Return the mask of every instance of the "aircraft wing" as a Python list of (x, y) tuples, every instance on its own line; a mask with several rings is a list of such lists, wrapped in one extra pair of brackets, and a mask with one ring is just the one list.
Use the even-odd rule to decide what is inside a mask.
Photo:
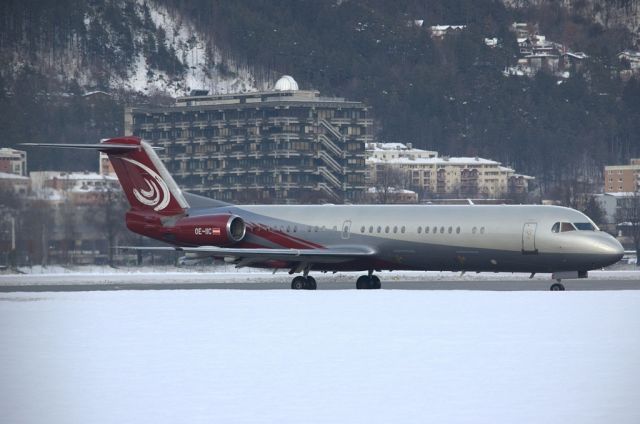
[(273, 260), (279, 260), (291, 262), (332, 263), (339, 263), (369, 257), (375, 255), (375, 250), (365, 246), (350, 246), (329, 248), (309, 249), (281, 249), (259, 248), (230, 248), (210, 246), (188, 247), (175, 247), (163, 246), (155, 247), (133, 246), (122, 246), (118, 249), (147, 250), (178, 251), (188, 253), (196, 253), (204, 256), (233, 258), (243, 262), (253, 262)]

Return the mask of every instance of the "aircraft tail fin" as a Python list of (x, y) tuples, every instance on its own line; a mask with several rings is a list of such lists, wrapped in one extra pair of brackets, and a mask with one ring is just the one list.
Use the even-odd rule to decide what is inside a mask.
[(46, 144), (24, 143), (26, 145), (31, 145), (70, 148), (93, 149), (106, 153), (112, 164), (122, 187), (133, 211), (156, 213), (165, 216), (181, 215), (189, 206), (180, 189), (151, 146), (137, 137), (119, 137), (103, 140), (98, 144)]
[[(184, 212), (189, 206), (180, 189), (151, 146), (137, 137), (122, 137), (103, 140), (101, 144), (110, 148), (99, 149), (107, 154), (133, 210), (147, 210), (156, 212), (161, 215), (176, 215)], [(123, 145), (138, 147), (133, 150), (128, 149), (123, 151), (112, 150), (112, 146), (117, 148)]]

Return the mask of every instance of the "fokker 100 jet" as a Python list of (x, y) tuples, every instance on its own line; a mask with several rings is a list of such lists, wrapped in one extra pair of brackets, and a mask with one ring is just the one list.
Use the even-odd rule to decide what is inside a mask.
[(573, 209), (553, 206), (527, 205), (234, 205), (182, 192), (151, 146), (137, 137), (121, 137), (103, 140), (100, 144), (38, 144), (43, 146), (94, 149), (107, 154), (130, 204), (130, 209), (126, 214), (126, 225), (132, 232), (165, 242), (171, 246), (139, 248), (184, 251), (188, 258), (215, 257), (235, 265), (289, 270), (289, 274), (298, 274), (291, 283), (292, 289), (316, 289), (316, 282), (309, 272), (363, 271), (356, 284), (357, 289), (378, 289), (382, 284), (374, 272), (382, 270), (417, 270), (502, 272), (553, 273), (552, 290), (564, 290), (561, 278), (586, 278), (587, 271), (611, 265), (622, 258), (624, 251), (617, 239), (599, 229), (587, 216)]

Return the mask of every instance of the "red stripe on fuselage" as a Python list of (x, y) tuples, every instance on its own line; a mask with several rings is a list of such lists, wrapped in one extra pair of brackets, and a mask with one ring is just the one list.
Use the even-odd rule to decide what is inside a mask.
[(276, 244), (282, 247), (296, 249), (323, 248), (323, 246), (312, 244), (302, 240), (298, 240), (293, 238), (278, 231), (260, 231), (259, 233), (255, 232), (251, 233), (255, 236), (266, 240)]

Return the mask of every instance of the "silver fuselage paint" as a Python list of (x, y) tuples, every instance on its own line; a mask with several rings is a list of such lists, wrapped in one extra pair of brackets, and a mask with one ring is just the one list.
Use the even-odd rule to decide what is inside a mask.
[(366, 246), (376, 251), (375, 258), (338, 264), (315, 264), (313, 269), (339, 270), (394, 269), (534, 272), (579, 271), (600, 268), (614, 263), (622, 257), (622, 247), (612, 236), (600, 231), (575, 231), (555, 233), (551, 230), (555, 222), (585, 223), (591, 221), (583, 214), (570, 208), (534, 205), (336, 205), (299, 206), (279, 205), (252, 205), (190, 210), (192, 216), (221, 212), (228, 212), (242, 217), (249, 226), (260, 226), (261, 232), (249, 231), (244, 242), (259, 246), (277, 248), (288, 247), (281, 237), (274, 240), (273, 234), (279, 234), (303, 244), (307, 242), (327, 248), (345, 246)]

